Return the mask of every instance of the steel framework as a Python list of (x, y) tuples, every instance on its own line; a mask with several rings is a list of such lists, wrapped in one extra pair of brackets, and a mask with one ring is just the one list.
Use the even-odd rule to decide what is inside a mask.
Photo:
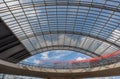
[[(52, 50), (57, 50), (62, 49), (69, 50), (78, 51), (81, 53), (83, 53), (92, 57), (98, 56), (112, 52), (120, 49), (120, 1), (118, 0), (64, 0), (13, 0), (0, 0), (0, 16), (5, 22), (8, 26), (9, 28), (26, 48), (30, 53), (32, 55), (37, 54), (35, 53), (42, 52)], [(18, 54), (13, 56), (17, 58)]]

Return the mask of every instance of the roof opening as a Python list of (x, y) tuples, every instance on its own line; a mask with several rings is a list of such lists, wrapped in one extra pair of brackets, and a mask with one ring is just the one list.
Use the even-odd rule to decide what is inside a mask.
[(37, 54), (30, 57), (22, 61), (23, 62), (31, 63), (35, 64), (39, 64), (45, 62), (43, 63), (48, 62), (46, 63), (52, 62), (53, 63), (59, 61), (63, 62), (73, 60), (81, 60), (86, 59), (91, 57), (84, 54), (78, 52), (66, 50), (52, 50), (54, 51), (49, 51)]

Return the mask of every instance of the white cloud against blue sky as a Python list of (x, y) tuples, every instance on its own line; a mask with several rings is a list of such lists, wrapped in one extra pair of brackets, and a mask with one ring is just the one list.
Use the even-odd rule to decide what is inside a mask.
[[(45, 61), (53, 61), (58, 60), (62, 61), (73, 60), (82, 60), (87, 58), (91, 58), (90, 57), (85, 55), (78, 52), (71, 51), (61, 50), (55, 50), (53, 51), (49, 51), (37, 54), (29, 58), (24, 60), (25, 61), (32, 63), (39, 64), (43, 63)], [(108, 77), (94, 78), (84, 78), (87, 79), (120, 79), (120, 77), (118, 76), (116, 77)]]
[(78, 52), (71, 51), (61, 50), (55, 50), (53, 51), (49, 51), (38, 54), (35, 55), (29, 58), (24, 60), (24, 61), (31, 62), (32, 60), (32, 63), (39, 64), (43, 62), (41, 61), (57, 61), (55, 60), (62, 61), (75, 60), (80, 60), (88, 58), (91, 58), (89, 56), (82, 54)]

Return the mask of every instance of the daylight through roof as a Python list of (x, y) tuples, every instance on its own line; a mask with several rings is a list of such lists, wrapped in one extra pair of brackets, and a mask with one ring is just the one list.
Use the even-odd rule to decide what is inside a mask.
[(120, 21), (119, 23), (120, 17), (120, 4), (119, 0), (64, 0), (14, 0), (1, 0), (0, 3), (0, 16), (5, 22), (9, 27), (11, 30), (17, 37), (30, 53), (32, 55), (36, 54), (37, 53), (52, 50), (61, 50), (59, 49), (66, 50), (71, 50), (83, 53), (92, 57), (100, 56), (104, 54), (111, 53), (120, 49)]
[[(29, 76), (44, 77), (48, 79), (55, 79), (51, 77), (64, 77), (68, 77), (72, 79), (76, 79), (78, 77), (82, 78), (83, 77), (92, 77), (113, 76), (120, 75), (120, 18), (120, 0), (0, 0), (0, 73)], [(49, 54), (44, 52), (48, 52), (53, 51), (53, 58), (57, 58), (57, 51), (61, 51), (62, 52), (58, 54), (60, 58), (62, 58), (59, 54), (63, 53), (67, 55), (72, 52), (63, 52), (66, 51), (78, 52), (76, 56), (72, 53), (70, 57), (66, 57), (66, 60), (48, 59)], [(77, 59), (78, 54), (83, 54), (89, 58), (81, 59)], [(31, 57), (33, 56), (41, 58), (38, 60), (31, 59), (27, 63), (27, 58)], [(43, 54), (44, 60), (39, 54)], [(49, 55), (52, 57), (52, 54)], [(72, 58), (69, 60), (67, 59)]]

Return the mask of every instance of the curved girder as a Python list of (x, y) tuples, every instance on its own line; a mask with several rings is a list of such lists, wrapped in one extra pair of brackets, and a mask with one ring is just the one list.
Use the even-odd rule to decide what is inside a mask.
[[(120, 12), (119, 5), (120, 3), (116, 1), (110, 1), (113, 4), (109, 4), (107, 3), (108, 1), (106, 0), (103, 3), (98, 0), (97, 2), (93, 1), (82, 1), (76, 0), (72, 1), (50, 0), (35, 1), (31, 0), (30, 2), (26, 1), (18, 0), (17, 2), (16, 0), (10, 1), (5, 1), (3, 0), (0, 4), (6, 5), (0, 7), (1, 16), (9, 26), (10, 28), (21, 41), (25, 40), (23, 39), (28, 39), (30, 42), (31, 37), (35, 37), (36, 39), (34, 40), (38, 40), (37, 37), (38, 36), (42, 35), (57, 34), (63, 34), (80, 35), (88, 37), (93, 38), (96, 40), (100, 40), (101, 41), (109, 44), (119, 49), (120, 48), (119, 41), (120, 38), (116, 37), (111, 39), (111, 40), (115, 40), (112, 42), (106, 39), (113, 35), (116, 36), (119, 34), (116, 34), (114, 35), (114, 32), (116, 33), (116, 29), (118, 33), (119, 32), (119, 18), (116, 18), (116, 16), (119, 17), (119, 15), (118, 13)], [(92, 32), (98, 33), (97, 37), (89, 33)], [(65, 26), (65, 29), (60, 30), (62, 31), (59, 31), (59, 28), (63, 26)], [(77, 32), (73, 31), (78, 28), (78, 26), (80, 30), (79, 32), (75, 31)], [(87, 30), (91, 32), (87, 33), (82, 32), (83, 30), (85, 31)], [(61, 21), (62, 20), (63, 20), (64, 18), (65, 22), (64, 21), (62, 26)], [(61, 9), (61, 5), (62, 6), (66, 6), (65, 10), (63, 7)], [(113, 3), (112, 2), (118, 3), (115, 6)], [(53, 18), (57, 21), (51, 21), (51, 20)], [(37, 52), (37, 50), (34, 45), (33, 47)], [(103, 39), (100, 35), (99, 37), (100, 34), (103, 35)], [(95, 25), (99, 25), (98, 28), (94, 28), (98, 26)], [(116, 39), (119, 42), (117, 43), (116, 44)], [(88, 30), (87, 26), (90, 26)], [(95, 22), (93, 22), (89, 21), (92, 20)], [(73, 25), (71, 26), (71, 21)], [(57, 27), (52, 27), (54, 25)], [(66, 29), (68, 28), (66, 27), (72, 27), (70, 28)], [(75, 11), (72, 9), (75, 8)], [(83, 19), (83, 21), (79, 20), (82, 19)], [(86, 20), (90, 19), (87, 22)], [(67, 21), (68, 21), (68, 25), (67, 26)], [(53, 28), (52, 30), (51, 32), (51, 28)], [(85, 15), (81, 15), (84, 14), (85, 12)], [(73, 18), (70, 17), (71, 15)], [(75, 24), (80, 23), (77, 25)], [(105, 20), (105, 22), (102, 21)], [(46, 26), (44, 25), (45, 23), (46, 25)], [(73, 29), (72, 30), (72, 31), (69, 30)], [(104, 32), (101, 31), (105, 30), (104, 31)], [(106, 33), (105, 34), (105, 35), (102, 34)], [(51, 16), (54, 15), (56, 16)], [(40, 32), (37, 31), (39, 30)], [(32, 11), (31, 9), (32, 7)], [(61, 16), (62, 14), (62, 18)], [(99, 21), (98, 19), (99, 17)], [(111, 21), (112, 19), (112, 23)], [(85, 29), (84, 27), (85, 25)], [(47, 27), (47, 31), (46, 29)]]
[[(76, 49), (81, 49), (86, 51), (86, 53), (83, 53), (92, 57), (96, 56), (100, 56), (101, 54), (98, 53), (100, 52), (96, 53), (95, 54), (95, 50), (94, 52), (89, 50), (90, 49), (86, 49), (78, 46), (72, 46), (71, 44), (69, 45), (63, 45), (65, 44), (59, 45), (60, 44), (56, 45), (52, 45), (48, 46), (50, 45), (46, 46), (48, 45), (40, 47), (36, 49), (36, 47), (34, 50), (30, 51), (32, 55), (33, 54), (37, 54), (34, 52), (43, 52), (51, 50), (55, 50), (53, 49), (58, 50), (58, 49), (62, 50), (63, 49), (64, 50), (64, 47), (69, 47), (65, 49), (66, 50), (71, 50), (71, 48), (78, 48), (73, 50), (76, 51), (78, 50)], [(40, 32), (36, 33), (37, 36), (35, 38), (38, 36), (42, 37), (41, 36), (41, 35), (45, 35), (56, 34), (65, 34), (78, 35), (79, 37), (82, 36), (93, 38), (94, 40), (98, 40), (102, 42), (104, 42), (108, 44), (110, 44), (110, 46), (113, 46), (119, 49), (119, 46), (113, 43), (108, 41), (101, 38), (99, 38), (95, 36), (91, 36), (87, 34), (77, 32), (67, 31), (52, 31), (50, 32)], [(26, 40), (26, 38), (24, 37), (20, 37), (21, 42), (22, 41)], [(33, 35), (28, 35), (29, 39), (30, 39), (35, 36)], [(41, 44), (42, 46), (42, 42), (39, 41)], [(78, 52), (80, 52), (79, 50)], [(104, 53), (103, 51), (102, 53)]]
[[(52, 45), (54, 46), (49, 46), (41, 48), (36, 49), (32, 51), (31, 52), (31, 53), (36, 54), (37, 54), (36, 51), (41, 52), (39, 53), (44, 52), (54, 50), (69, 50), (81, 53), (89, 56), (92, 57), (100, 56), (100, 55), (93, 52), (89, 50), (82, 48), (74, 46), (62, 45)], [(56, 47), (56, 48), (55, 49), (55, 47)], [(83, 53), (83, 51), (84, 51), (84, 52)]]
[[(56, 45), (51, 45), (45, 46), (35, 49), (31, 51), (30, 50), (31, 54), (36, 54), (36, 52), (43, 52), (51, 50), (71, 50), (75, 51), (88, 55), (92, 57), (98, 56), (102, 55), (98, 52), (99, 53), (95, 53), (95, 50), (94, 52), (88, 49), (83, 48), (76, 45), (77, 46), (73, 46), (70, 44), (71, 45), (67, 45), (61, 44), (63, 45), (60, 44)], [(120, 48), (115, 45), (114, 44), (113, 42), (113, 44), (108, 41), (107, 42), (103, 40), (101, 40), (95, 37), (91, 37), (91, 36), (86, 34), (85, 36), (85, 34), (83, 35), (81, 33), (75, 32), (77, 33), (73, 32), (66, 32), (67, 35), (68, 34), (72, 34), (80, 36), (78, 37), (83, 36), (90, 37), (91, 38), (95, 38), (93, 39), (98, 40), (102, 42), (106, 42), (106, 43), (110, 44), (110, 46), (116, 46), (115, 47), (119, 49)], [(44, 35), (54, 34), (59, 33), (57, 34), (62, 34), (66, 33), (63, 31), (58, 32), (60, 31), (54, 31), (50, 33), (49, 32), (45, 32)], [(35, 33), (39, 36), (40, 36), (44, 33), (38, 32), (40, 33)], [(28, 35), (30, 39), (31, 38), (35, 36), (34, 35)], [(22, 42), (23, 41), (26, 39), (23, 37), (20, 38)], [(81, 50), (87, 51), (85, 53), (80, 51)], [(41, 44), (42, 46), (42, 42), (39, 41)], [(102, 53), (104, 53), (103, 51)]]
[[(38, 32), (37, 31), (36, 36), (44, 35), (55, 34), (69, 34), (78, 35), (85, 36), (99, 40), (105, 42), (109, 44), (117, 47), (120, 48), (120, 45), (118, 45), (107, 40), (100, 37), (99, 37), (92, 35), (91, 35), (84, 33), (72, 31), (49, 31), (51, 32), (47, 31), (43, 31), (45, 32)], [(21, 37), (20, 38), (21, 41), (27, 39), (26, 36), (23, 36)], [(30, 38), (34, 37), (34, 34), (29, 34), (28, 37)]]
[(0, 60), (0, 73), (12, 74), (17, 75), (29, 76), (42, 77), (46, 78), (47, 77), (77, 77), (81, 78), (92, 77), (98, 77), (111, 76), (115, 76), (120, 75), (120, 70), (119, 72), (120, 66), (119, 68), (120, 63), (113, 64), (99, 67), (92, 68), (82, 69), (78, 69), (74, 70), (70, 69), (60, 69), (62, 70), (58, 69), (52, 69), (44, 68), (40, 68), (29, 66), (24, 66), (18, 65), (11, 63)]
[[(85, 68), (90, 68), (103, 66), (113, 64), (111, 63), (115, 63), (119, 62), (120, 56), (119, 58), (120, 54), (120, 50), (116, 50), (118, 51), (111, 52), (110, 54), (105, 54), (99, 57), (90, 58), (83, 60), (77, 60), (63, 61), (53, 61), (55, 60), (51, 61), (47, 60), (49, 61), (42, 61), (40, 62), (44, 62), (36, 65), (33, 64), (35, 63), (26, 62), (24, 61), (19, 63), (21, 64), (35, 67), (50, 68), (55, 69), (53, 68), (58, 69), (77, 69), (82, 68), (80, 69)], [(48, 64), (46, 63), (49, 62)]]
[[(105, 1), (104, 3), (97, 1), (99, 2), (85, 1), (76, 0), (72, 1), (66, 1), (56, 0), (54, 1), (49, 0), (45, 1), (36, 1), (34, 4), (35, 7), (40, 6), (78, 6), (89, 7), (103, 9), (112, 11), (116, 12), (120, 12), (119, 5), (120, 4), (116, 5), (113, 3), (112, 5), (108, 4), (104, 4), (108, 1), (106, 0)], [(33, 4), (30, 4), (34, 2), (30, 1), (32, 2), (27, 2), (26, 0), (26, 3), (22, 3), (23, 6), (28, 7), (33, 7)], [(13, 8), (17, 7), (19, 5), (12, 5)], [(110, 2), (120, 3), (119, 1), (112, 1)], [(14, 1), (5, 1), (7, 2), (4, 1), (4, 3), (8, 2), (6, 3), (12, 2)]]

